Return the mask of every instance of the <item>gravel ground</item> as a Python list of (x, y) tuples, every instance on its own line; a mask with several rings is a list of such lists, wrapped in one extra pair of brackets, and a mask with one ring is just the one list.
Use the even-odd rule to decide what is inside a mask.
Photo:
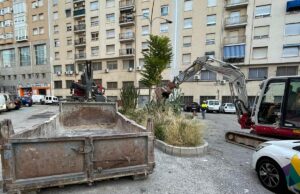
[[(199, 119), (207, 125), (205, 132), (205, 138), (209, 145), (209, 151), (207, 155), (203, 157), (189, 158), (181, 158), (167, 155), (155, 149), (156, 165), (154, 172), (146, 180), (134, 181), (129, 178), (123, 178), (116, 180), (109, 180), (95, 183), (93, 186), (87, 186), (87, 184), (67, 186), (63, 188), (51, 188), (40, 190), (44, 194), (64, 194), (69, 193), (80, 194), (84, 193), (89, 194), (152, 194), (156, 193), (161, 194), (242, 194), (246, 193), (251, 194), (268, 194), (270, 192), (263, 188), (259, 182), (255, 173), (250, 167), (250, 163), (252, 151), (242, 147), (226, 143), (224, 140), (224, 135), (227, 130), (239, 130), (235, 115), (213, 114), (207, 114), (207, 120)], [(22, 130), (26, 127), (35, 125), (47, 119), (33, 116), (31, 115), (47, 115), (48, 112), (55, 113), (59, 108), (51, 106), (36, 106), (29, 108), (25, 108), (21, 110), (13, 112), (1, 114), (0, 119), (4, 117), (12, 119), (14, 125), (18, 130)]]

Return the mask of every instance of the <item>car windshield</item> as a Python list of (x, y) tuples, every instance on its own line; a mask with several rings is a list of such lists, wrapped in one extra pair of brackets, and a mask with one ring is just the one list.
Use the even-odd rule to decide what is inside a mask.
[(233, 108), (235, 106), (231, 103), (228, 103), (227, 106)]

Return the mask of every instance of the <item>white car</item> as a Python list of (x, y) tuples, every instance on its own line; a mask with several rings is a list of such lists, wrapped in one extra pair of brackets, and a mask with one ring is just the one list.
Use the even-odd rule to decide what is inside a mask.
[(288, 190), (295, 193), (300, 193), (300, 140), (285, 140), (283, 141), (269, 141), (261, 144), (257, 147), (252, 159), (252, 166), (256, 171), (259, 179), (263, 186), (269, 190), (278, 193), (283, 194), (288, 193)]
[(235, 113), (236, 111), (235, 105), (232, 103), (224, 103), (224, 105), (223, 103), (221, 107), (220, 105), (220, 112), (227, 113)]
[(45, 95), (32, 95), (32, 100), (34, 104), (38, 103), (43, 104), (45, 103)]
[(220, 102), (219, 100), (211, 99), (210, 100), (206, 100), (207, 104), (207, 112), (215, 112), (213, 111), (219, 112), (221, 103)]
[(46, 96), (45, 99), (45, 104), (59, 104), (58, 98), (55, 96)]

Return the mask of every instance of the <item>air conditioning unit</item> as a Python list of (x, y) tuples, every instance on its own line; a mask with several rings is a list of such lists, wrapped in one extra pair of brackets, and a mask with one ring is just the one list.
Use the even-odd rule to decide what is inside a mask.
[(60, 70), (59, 72), (58, 70), (56, 73), (57, 76), (60, 76), (61, 74)]
[(221, 80), (220, 84), (223, 85), (225, 85), (227, 81), (225, 80)]
[(136, 69), (137, 71), (141, 71), (142, 70), (142, 66), (137, 66)]
[(105, 69), (105, 73), (109, 73), (109, 69)]
[(129, 69), (128, 67), (128, 72), (132, 72), (133, 70), (134, 69), (130, 67)]
[(69, 71), (69, 75), (73, 75), (74, 72), (73, 71)]
[(69, 75), (69, 71), (67, 71), (66, 70), (65, 75)]
[(194, 80), (200, 80), (200, 75), (194, 75)]

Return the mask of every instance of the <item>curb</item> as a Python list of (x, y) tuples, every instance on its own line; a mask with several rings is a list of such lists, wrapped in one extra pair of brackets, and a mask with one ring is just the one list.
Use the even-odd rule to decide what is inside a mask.
[(160, 140), (156, 139), (155, 140), (155, 147), (162, 151), (163, 152), (170, 155), (184, 157), (195, 157), (202, 156), (206, 155), (207, 151), (208, 144), (204, 139), (204, 144), (200, 146), (196, 147), (183, 147), (173, 146), (166, 143)]

